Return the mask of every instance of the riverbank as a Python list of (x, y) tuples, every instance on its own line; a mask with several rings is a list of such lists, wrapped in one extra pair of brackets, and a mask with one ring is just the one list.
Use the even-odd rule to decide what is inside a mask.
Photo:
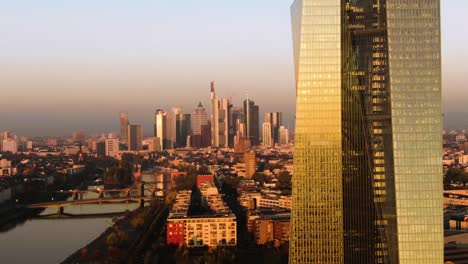
[[(10, 230), (19, 224), (23, 223), (30, 218), (38, 216), (44, 209), (36, 208), (38, 209), (33, 209), (27, 208), (27, 204), (46, 202), (49, 201), (51, 194), (48, 192), (28, 192), (17, 196), (14, 200), (10, 201), (0, 204), (0, 232), (4, 232)], [(68, 195), (56, 194), (53, 196), (55, 201), (60, 201), (66, 200)], [(17, 201), (21, 201), (21, 203), (17, 203)]]
[[(129, 259), (135, 257), (133, 253), (139, 252), (147, 240), (147, 233), (156, 229), (161, 228), (161, 223), (165, 216), (163, 212), (167, 212), (166, 208), (162, 203), (154, 202), (150, 207), (140, 208), (130, 212), (126, 212), (123, 217), (114, 219), (114, 225), (108, 228), (99, 236), (86, 246), (78, 250), (63, 261), (62, 263), (100, 263), (108, 261), (115, 263), (127, 263)], [(155, 219), (158, 219), (157, 223), (155, 223)]]
[(12, 203), (5, 203), (0, 206), (0, 232), (5, 232), (12, 229), (17, 225), (25, 221), (29, 218), (39, 214), (42, 209), (30, 209), (23, 206)]

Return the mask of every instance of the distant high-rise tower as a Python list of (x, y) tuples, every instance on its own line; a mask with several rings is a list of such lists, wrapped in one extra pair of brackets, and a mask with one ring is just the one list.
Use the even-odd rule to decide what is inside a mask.
[(243, 108), (233, 107), (231, 110), (231, 114), (229, 126), (230, 126), (230, 141), (233, 142), (229, 144), (232, 146), (236, 146), (238, 143), (239, 139), (245, 135), (245, 121), (244, 112)]
[(275, 143), (279, 143), (279, 127), (283, 125), (282, 122), (282, 113), (280, 112), (266, 112), (265, 115), (264, 122), (270, 123), (271, 125), (271, 132), (274, 144)]
[(155, 111), (154, 118), (154, 137), (158, 138), (160, 141), (160, 146), (164, 149), (166, 149), (167, 145), (167, 141), (166, 143), (165, 140), (167, 137), (166, 133), (167, 131), (167, 114), (164, 110), (160, 109), (159, 109)]
[(12, 133), (9, 131), (3, 131), (1, 134), (1, 139), (4, 140), (9, 139), (13, 139)]
[(153, 137), (149, 139), (149, 142), (148, 151), (153, 152), (163, 151), (162, 150), (162, 148), (160, 139), (157, 137)]
[[(192, 129), (191, 146), (194, 147), (208, 147), (204, 144), (203, 143), (207, 140), (202, 140), (205, 139), (209, 136), (207, 135), (206, 135), (208, 124), (208, 116), (206, 111), (201, 102), (200, 102), (197, 107), (194, 111), (192, 115)], [(210, 140), (211, 142), (211, 138), (210, 136)]]
[(127, 130), (128, 140), (127, 145), (128, 143), (128, 150), (134, 151), (138, 151), (142, 150), (142, 142), (143, 138), (142, 129), (141, 125), (137, 124), (130, 124)]
[(128, 113), (124, 112), (121, 112), (120, 115), (120, 137), (121, 141), (127, 142), (127, 131), (129, 123)]
[(174, 128), (175, 130), (175, 122), (173, 113), (166, 113), (166, 122), (164, 136), (165, 136), (163, 140), (164, 145), (164, 149), (173, 149), (174, 147), (175, 133)]
[(219, 119), (219, 123), (218, 127), (219, 131), (219, 146), (222, 147), (229, 147), (229, 126), (230, 114), (232, 107), (232, 105), (228, 99), (224, 98), (220, 101)]
[(289, 129), (283, 126), (281, 126), (279, 130), (279, 142), (277, 142), (281, 145), (285, 145), (289, 144)]
[(244, 153), (244, 159), (246, 170), (245, 168), (246, 174), (246, 178), (251, 179), (256, 170), (256, 155), (255, 151), (248, 151)]
[(180, 107), (172, 107), (172, 122), (171, 124), (172, 128), (171, 139), (174, 143), (174, 145), (176, 144), (177, 140), (177, 121), (181, 119), (181, 117), (179, 116), (183, 115), (183, 109)]
[(16, 154), (18, 150), (18, 143), (16, 140), (9, 138), (11, 139), (4, 139), (3, 138), (1, 146), (2, 145), (1, 151), (4, 152), (11, 152), (12, 154)]
[(260, 144), (259, 135), (260, 131), (259, 110), (259, 106), (254, 104), (256, 103), (248, 98), (244, 101), (244, 113), (246, 125), (246, 133), (245, 135), (248, 141), (249, 139), (252, 146), (257, 146)]
[(187, 143), (187, 138), (190, 134), (191, 128), (191, 115), (189, 114), (179, 114), (175, 116), (176, 122), (176, 140), (175, 147), (186, 147)]
[(444, 262), (442, 171), (441, 156), (442, 150), (440, 0), (296, 0), (291, 7), (297, 100), (294, 157), (293, 197), (291, 217), (290, 263), (344, 263), (439, 264)]
[(275, 144), (273, 144), (272, 135), (271, 123), (267, 122), (264, 122), (262, 128), (262, 140), (263, 146), (271, 147)]
[(229, 126), (230, 114), (232, 106), (229, 100), (225, 98), (220, 100), (217, 98), (215, 90), (215, 83), (211, 81), (211, 102), (212, 106), (211, 125), (211, 142), (212, 147), (229, 147)]
[(79, 143), (83, 145), (86, 143), (87, 137), (87, 133), (83, 131), (74, 131), (72, 135), (72, 142), (75, 143)]
[(115, 158), (118, 156), (119, 152), (119, 140), (116, 138), (107, 138), (105, 141), (105, 155), (111, 157)]
[(213, 80), (211, 83), (211, 104), (212, 108), (211, 119), (211, 133), (212, 147), (218, 147), (219, 145), (219, 114), (220, 104), (217, 96), (216, 95), (215, 88), (215, 84)]

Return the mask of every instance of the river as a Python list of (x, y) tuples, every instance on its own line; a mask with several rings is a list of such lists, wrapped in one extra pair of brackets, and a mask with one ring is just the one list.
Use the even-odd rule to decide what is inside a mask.
[[(57, 219), (29, 219), (24, 222), (5, 232), (0, 233), (0, 263), (16, 263), (20, 264), (39, 263), (59, 263), (67, 258), (67, 257), (93, 240), (109, 227), (112, 225), (112, 218)], [(77, 205), (65, 207), (65, 213), (76, 214), (88, 214), (105, 213), (122, 212), (126, 210), (133, 210), (138, 207), (138, 203), (123, 203), (121, 204), (101, 204)], [(54, 214), (56, 209), (46, 209), (40, 215)], [(86, 194), (83, 198), (97, 198), (97, 194)]]

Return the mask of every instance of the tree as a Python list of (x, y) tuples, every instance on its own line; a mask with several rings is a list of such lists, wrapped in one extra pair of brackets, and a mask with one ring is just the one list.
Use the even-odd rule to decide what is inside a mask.
[(228, 176), (224, 178), (222, 185), (222, 192), (227, 195), (230, 195), (237, 196), (237, 190), (240, 180), (240, 178), (232, 176)]
[(465, 187), (468, 182), (468, 172), (462, 172), (460, 176), (460, 180), (463, 184)]
[(450, 184), (454, 182), (460, 182), (461, 180), (461, 176), (463, 172), (462, 169), (461, 169), (457, 167), (451, 167), (451, 169), (450, 167), (445, 175), (444, 180), (445, 185), (446, 184)]
[(278, 178), (278, 187), (284, 189), (291, 189), (292, 185), (291, 181), (292, 179), (292, 177), (288, 171), (284, 171), (280, 173), (277, 178)]
[(179, 176), (175, 177), (175, 181), (177, 190), (190, 190), (196, 185), (197, 175), (195, 174), (187, 174), (186, 176), (184, 175)]
[(267, 181), (267, 177), (264, 173), (256, 172), (255, 172), (252, 177), (254, 181), (258, 182), (262, 185)]

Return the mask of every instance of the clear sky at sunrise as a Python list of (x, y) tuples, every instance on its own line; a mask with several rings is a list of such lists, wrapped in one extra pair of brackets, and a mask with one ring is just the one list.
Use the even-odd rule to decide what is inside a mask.
[[(21, 135), (62, 135), (80, 129), (90, 132), (117, 132), (119, 111), (129, 111), (131, 122), (143, 124), (144, 130), (149, 134), (154, 109), (179, 105), (190, 113), (200, 100), (209, 109), (209, 82), (216, 80), (218, 96), (232, 97), (234, 104), (240, 106), (242, 98), (247, 94), (260, 105), (260, 111), (282, 111), (292, 126), (295, 100), (289, 9), (292, 0), (163, 0), (76, 0), (72, 1), (54, 0), (0, 1), (0, 87), (1, 91), (0, 116), (0, 130), (10, 130)], [(468, 4), (467, 0), (442, 0), (444, 85), (445, 111), (468, 111), (466, 84), (468, 80), (467, 68), (468, 54), (468, 32), (463, 23)]]

